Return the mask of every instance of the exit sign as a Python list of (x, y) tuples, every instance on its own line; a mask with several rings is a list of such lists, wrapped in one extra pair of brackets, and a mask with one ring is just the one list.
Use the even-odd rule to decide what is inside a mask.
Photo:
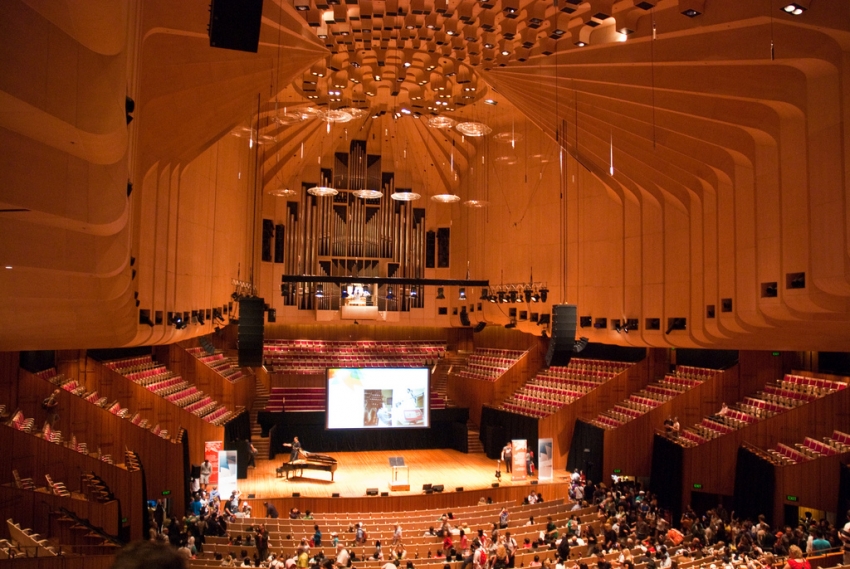
[(787, 501), (796, 502), (798, 501), (798, 497), (793, 495), (786, 495), (786, 497)]
[(693, 485), (693, 489), (701, 490), (703, 488), (703, 484), (699, 483), (694, 483)]
[(622, 470), (618, 468), (616, 469), (614, 469), (613, 472), (615, 474), (621, 474)]
[(779, 355), (780, 357), (780, 352), (772, 352), (772, 356), (778, 357)]
[(171, 494), (171, 490), (163, 490), (161, 494), (164, 496), (167, 496)]

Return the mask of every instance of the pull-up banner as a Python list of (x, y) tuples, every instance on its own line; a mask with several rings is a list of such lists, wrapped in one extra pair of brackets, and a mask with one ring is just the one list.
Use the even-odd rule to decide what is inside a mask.
[(527, 475), (526, 457), (527, 449), (527, 440), (523, 439), (524, 440), (511, 440), (512, 448), (512, 481), (521, 481), (526, 479)]
[(553, 441), (551, 438), (538, 439), (538, 451), (537, 455), (538, 459), (538, 480), (553, 480), (553, 459), (552, 455)]

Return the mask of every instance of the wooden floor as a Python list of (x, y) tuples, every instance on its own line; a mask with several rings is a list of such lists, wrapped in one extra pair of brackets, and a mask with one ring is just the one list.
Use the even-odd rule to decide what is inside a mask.
[[(496, 461), (489, 459), (483, 454), (467, 454), (452, 450), (438, 449), (432, 450), (398, 451), (340, 452), (331, 454), (339, 463), (332, 483), (329, 472), (306, 470), (302, 478), (276, 478), (275, 469), (288, 457), (279, 454), (275, 461), (259, 460), (256, 468), (249, 468), (247, 480), (239, 480), (239, 488), (243, 495), (256, 494), (256, 499), (290, 497), (293, 492), (298, 492), (304, 497), (330, 497), (334, 493), (338, 493), (343, 497), (363, 496), (366, 488), (378, 488), (381, 492), (390, 490), (389, 485), (392, 475), (389, 458), (395, 456), (403, 456), (409, 472), (410, 492), (393, 491), (391, 495), (421, 495), (423, 484), (443, 484), (447, 492), (463, 487), (466, 491), (489, 488), (495, 481)], [(516, 485), (527, 487), (536, 476), (524, 481), (511, 482), (510, 475), (502, 470), (501, 487)], [(567, 477), (567, 472), (556, 470), (553, 482), (563, 482)], [(549, 481), (540, 481), (540, 486), (545, 485)]]

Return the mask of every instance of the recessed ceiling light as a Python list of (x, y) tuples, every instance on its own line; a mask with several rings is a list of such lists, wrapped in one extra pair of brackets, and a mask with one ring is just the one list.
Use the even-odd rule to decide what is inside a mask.
[(5, 269), (9, 270), (13, 269), (13, 267), (8, 265), (6, 267), (5, 265)]
[(574, 44), (579, 47), (584, 47), (587, 45), (586, 42), (582, 41), (579, 41)]
[(483, 102), (485, 102), (485, 104), (492, 105), (494, 106), (498, 104), (498, 102), (492, 99), (487, 99)]
[(688, 17), (692, 18), (700, 15), (702, 13), (694, 9), (688, 9), (684, 11), (683, 10), (682, 14)]

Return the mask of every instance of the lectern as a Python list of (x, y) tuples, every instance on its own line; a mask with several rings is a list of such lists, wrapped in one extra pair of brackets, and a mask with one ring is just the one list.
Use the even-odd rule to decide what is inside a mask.
[(391, 468), (391, 479), (389, 485), (390, 491), (410, 491), (409, 476), (409, 472), (408, 468), (404, 463), (404, 457), (390, 457), (389, 460)]

